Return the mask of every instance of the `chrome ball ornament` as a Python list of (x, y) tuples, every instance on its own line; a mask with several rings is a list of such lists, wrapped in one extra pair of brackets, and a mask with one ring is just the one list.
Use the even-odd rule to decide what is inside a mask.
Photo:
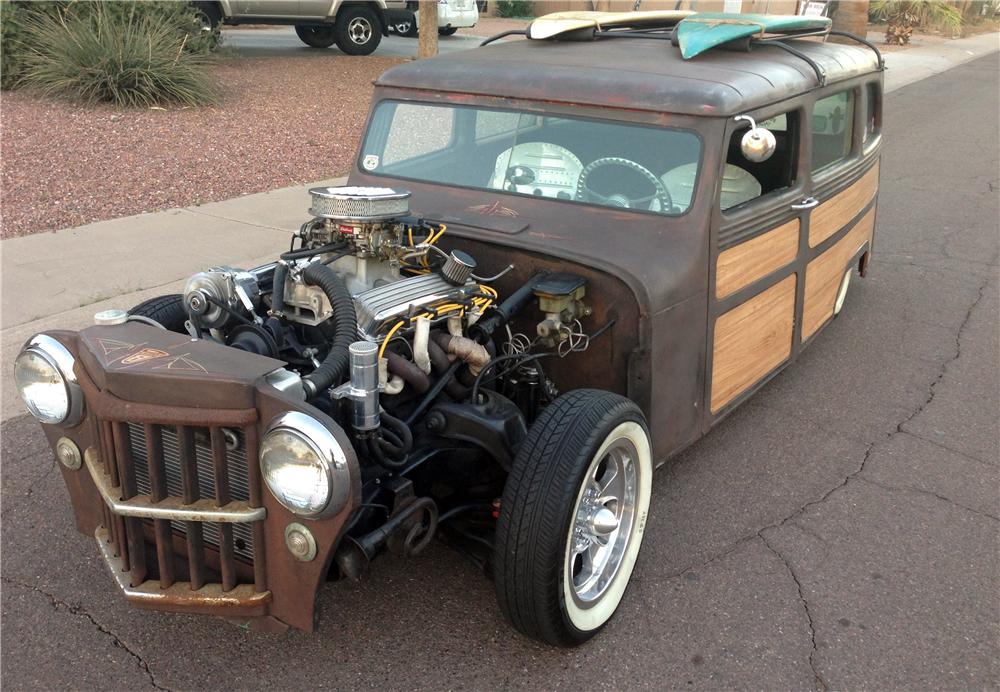
[(744, 157), (749, 161), (757, 163), (768, 160), (773, 154), (776, 148), (776, 140), (774, 134), (765, 128), (758, 127), (755, 121), (750, 116), (743, 115), (735, 117), (737, 121), (744, 120), (749, 121), (751, 127), (743, 136), (741, 142), (741, 151)]

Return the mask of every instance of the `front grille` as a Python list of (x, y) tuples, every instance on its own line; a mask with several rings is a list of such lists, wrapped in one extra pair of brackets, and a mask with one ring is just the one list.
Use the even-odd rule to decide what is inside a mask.
[[(250, 501), (249, 479), (244, 434), (240, 429), (224, 428), (223, 432), (227, 441), (227, 478), (230, 500)], [(167, 490), (168, 496), (180, 497), (184, 496), (179, 442), (176, 429), (172, 426), (161, 426), (160, 431)], [(194, 434), (199, 497), (211, 498), (216, 496), (210, 433), (205, 429)], [(251, 524), (239, 523), (232, 526), (235, 553), (240, 559), (253, 561), (253, 538)], [(144, 424), (129, 422), (128, 426), (132, 460), (147, 460), (147, 447)], [(136, 488), (139, 494), (152, 495), (148, 464), (140, 463), (134, 464)], [(219, 523), (205, 522), (202, 526), (204, 542), (217, 549), (221, 539)], [(186, 523), (181, 521), (171, 521), (171, 527), (177, 533), (186, 534)]]
[[(149, 580), (157, 579), (161, 588), (167, 588), (178, 582), (188, 581), (193, 591), (215, 582), (227, 593), (244, 583), (258, 593), (266, 592), (263, 521), (243, 517), (262, 507), (260, 474), (256, 464), (247, 462), (257, 458), (256, 428), (225, 427), (211, 424), (192, 426), (97, 420), (100, 445), (100, 472), (112, 489), (104, 508), (104, 523), (110, 552), (131, 575), (131, 586), (136, 587)], [(124, 507), (142, 506), (143, 510), (160, 508), (161, 514), (129, 514)]]

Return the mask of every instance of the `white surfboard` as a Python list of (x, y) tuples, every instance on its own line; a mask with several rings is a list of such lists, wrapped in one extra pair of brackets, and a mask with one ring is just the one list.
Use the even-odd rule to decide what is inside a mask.
[(618, 12), (567, 11), (553, 13), (536, 18), (529, 25), (527, 31), (528, 38), (537, 40), (553, 38), (568, 33), (589, 28), (597, 30), (613, 28), (656, 28), (672, 26), (694, 13), (690, 11), (652, 11)]

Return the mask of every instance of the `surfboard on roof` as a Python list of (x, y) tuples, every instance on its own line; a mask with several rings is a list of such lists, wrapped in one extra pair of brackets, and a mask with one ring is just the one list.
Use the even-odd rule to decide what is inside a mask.
[(554, 38), (577, 31), (588, 29), (600, 30), (613, 28), (618, 29), (633, 28), (637, 29), (669, 27), (675, 25), (685, 18), (696, 14), (691, 11), (645, 11), (623, 12), (567, 11), (547, 14), (533, 20), (529, 25), (527, 31), (528, 38), (536, 40)]
[(829, 18), (823, 17), (792, 15), (736, 14), (718, 13), (698, 13), (682, 20), (676, 27), (676, 38), (683, 58), (689, 59), (713, 48), (744, 38), (766, 38), (782, 36), (790, 38), (797, 36), (821, 34), (829, 30), (832, 23)]
[(625, 12), (568, 11), (548, 14), (533, 20), (526, 30), (527, 38), (536, 40), (555, 39), (592, 39), (596, 31), (652, 31), (672, 28), (683, 59), (690, 59), (713, 48), (742, 40), (788, 38), (826, 34), (833, 24), (829, 18), (812, 16), (718, 13), (697, 13), (689, 11), (647, 11)]

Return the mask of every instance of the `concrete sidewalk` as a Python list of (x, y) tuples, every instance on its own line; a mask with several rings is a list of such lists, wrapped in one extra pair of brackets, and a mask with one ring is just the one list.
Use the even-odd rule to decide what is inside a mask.
[[(180, 290), (185, 279), (196, 271), (221, 263), (245, 268), (272, 260), (287, 244), (291, 234), (307, 217), (308, 187), (342, 183), (343, 177), (209, 204), (98, 222), (71, 229), (4, 240), (0, 244), (2, 296), (0, 300), (0, 420), (25, 412), (11, 385), (13, 357), (26, 339), (39, 331), (55, 328), (80, 329), (92, 323), (93, 313), (113, 307), (128, 308), (148, 298)], [(891, 91), (1000, 49), (999, 34), (983, 35), (887, 54), (886, 91)]]

